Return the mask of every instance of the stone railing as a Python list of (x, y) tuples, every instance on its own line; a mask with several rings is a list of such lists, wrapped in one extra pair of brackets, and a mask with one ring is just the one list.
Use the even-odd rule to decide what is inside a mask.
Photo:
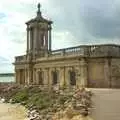
[(81, 55), (85, 55), (86, 46), (80, 46), (76, 47), (72, 47), (63, 49), (53, 50), (49, 56), (58, 56), (71, 55), (75, 55), (76, 54)]
[(76, 55), (80, 55), (90, 57), (103, 57), (107, 56), (120, 57), (120, 46), (118, 45), (107, 44), (103, 45), (83, 45), (75, 47), (67, 48), (65, 49), (53, 50), (49, 56), (51, 57), (54, 56), (63, 56), (72, 55), (72, 56)]
[(27, 56), (25, 55), (21, 55), (23, 56), (19, 56), (15, 57), (15, 61), (18, 62), (25, 62), (27, 60)]
[(104, 45), (83, 45), (75, 47), (73, 47), (62, 49), (54, 50), (50, 52), (50, 51), (43, 54), (41, 53), (37, 53), (34, 57), (30, 55), (30, 56), (27, 57), (27, 55), (19, 56), (16, 57), (16, 62), (23, 62), (27, 61), (27, 59), (31, 58), (32, 61), (33, 59), (33, 61), (37, 59), (45, 60), (49, 58), (54, 58), (61, 57), (66, 56), (64, 57), (71, 56), (76, 56), (91, 57), (120, 57), (120, 45), (106, 44)]

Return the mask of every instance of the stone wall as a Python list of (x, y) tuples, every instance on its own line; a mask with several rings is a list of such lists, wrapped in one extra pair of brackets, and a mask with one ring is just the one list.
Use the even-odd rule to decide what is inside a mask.
[(120, 59), (116, 59), (118, 58), (114, 59), (111, 59), (111, 87), (116, 88), (120, 88)]
[(70, 71), (76, 72), (75, 73), (76, 86), (83, 86), (95, 88), (116, 88), (120, 87), (120, 59), (118, 58), (94, 58), (73, 57), (70, 58), (57, 58), (45, 60), (41, 60), (36, 62), (32, 67), (29, 65), (23, 65), (25, 66), (20, 65), (16, 66), (16, 80), (18, 83), (25, 84), (34, 84), (39, 85), (40, 81), (39, 74), (39, 72), (43, 72), (43, 76), (42, 74), (43, 80), (43, 84), (46, 85), (52, 85), (53, 83), (53, 79), (52, 72), (57, 71), (57, 86), (62, 86), (67, 85), (65, 86), (70, 86)]

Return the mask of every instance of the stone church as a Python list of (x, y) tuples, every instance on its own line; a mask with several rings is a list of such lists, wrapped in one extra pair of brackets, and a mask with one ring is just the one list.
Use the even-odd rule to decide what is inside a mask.
[(52, 24), (53, 22), (42, 17), (41, 11), (40, 8), (40, 4), (38, 4), (37, 16), (27, 22), (26, 21), (27, 29), (27, 50), (25, 55), (15, 57), (15, 63), (14, 61), (15, 69), (16, 82), (17, 84), (28, 85), (34, 85), (53, 86), (57, 86), (61, 87), (66, 86), (92, 87), (109, 88), (109, 87), (114, 88), (119, 88), (120, 86), (120, 45), (111, 44), (93, 45), (82, 45), (74, 47), (67, 48), (55, 50), (52, 50), (51, 47), (52, 38), (51, 34), (52, 28)]

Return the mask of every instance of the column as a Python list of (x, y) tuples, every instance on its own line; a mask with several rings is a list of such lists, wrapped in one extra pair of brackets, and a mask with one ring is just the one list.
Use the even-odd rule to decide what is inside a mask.
[(81, 85), (83, 87), (87, 87), (88, 76), (87, 63), (85, 59), (83, 57), (80, 61), (80, 69), (81, 77), (80, 75)]
[(60, 87), (64, 87), (65, 83), (65, 67), (61, 67), (59, 73), (59, 81)]
[(25, 83), (27, 86), (28, 82), (28, 77), (27, 72), (27, 68), (25, 68)]
[(48, 82), (49, 78), (48, 73), (48, 68), (44, 68), (46, 69), (43, 69), (44, 75), (44, 79), (43, 83), (46, 87), (49, 83), (49, 80)]
[(30, 50), (33, 51), (33, 45), (32, 42), (33, 44), (32, 35), (32, 28), (30, 28)]
[(65, 82), (65, 86), (69, 86), (70, 84), (70, 79), (69, 72), (70, 68), (69, 67), (65, 67), (65, 79), (64, 84)]
[(27, 25), (27, 54), (29, 51), (29, 29)]
[(52, 84), (52, 80), (53, 80), (52, 74), (53, 68), (49, 68), (49, 86), (53, 85)]
[(17, 80), (18, 84), (21, 84), (21, 82), (20, 79), (21, 81), (20, 76), (20, 70), (17, 70)]
[(51, 43), (52, 45), (51, 40), (51, 29), (52, 29), (50, 24), (49, 33), (49, 51), (51, 51)]
[(28, 83), (29, 85), (32, 84), (32, 72), (31, 68), (28, 68)]
[(36, 76), (36, 84), (39, 84), (39, 70), (37, 69), (35, 74)]
[(36, 69), (34, 67), (33, 72), (33, 83), (36, 84), (37, 84), (36, 79)]
[(48, 50), (48, 31), (46, 31), (45, 34), (45, 49)]
[(78, 88), (81, 84), (81, 80), (80, 75), (81, 77), (80, 70), (80, 66), (78, 64), (78, 67), (75, 67), (76, 79), (76, 85)]
[(110, 72), (111, 72), (110, 68), (111, 70), (109, 62), (109, 58), (107, 59), (105, 59), (104, 71), (105, 83), (105, 87), (111, 87), (111, 78), (110, 75), (111, 77)]
[(37, 53), (37, 38), (38, 40), (37, 36), (38, 38), (37, 33), (38, 31), (36, 27), (35, 27), (33, 31), (33, 35), (34, 33), (33, 38), (34, 36), (33, 40), (33, 44), (34, 56), (34, 58)]
[(15, 69), (15, 81), (18, 85), (19, 82), (18, 81), (18, 71), (19, 70)]

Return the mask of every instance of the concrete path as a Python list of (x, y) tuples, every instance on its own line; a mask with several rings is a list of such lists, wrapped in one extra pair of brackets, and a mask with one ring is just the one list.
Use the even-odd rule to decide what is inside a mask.
[(94, 94), (93, 99), (93, 104), (95, 108), (93, 109), (92, 114), (92, 118), (95, 120), (120, 120), (120, 89), (90, 89), (92, 90)]
[(14, 105), (2, 103), (0, 103), (0, 120), (28, 120), (26, 119), (25, 108), (19, 105)]

